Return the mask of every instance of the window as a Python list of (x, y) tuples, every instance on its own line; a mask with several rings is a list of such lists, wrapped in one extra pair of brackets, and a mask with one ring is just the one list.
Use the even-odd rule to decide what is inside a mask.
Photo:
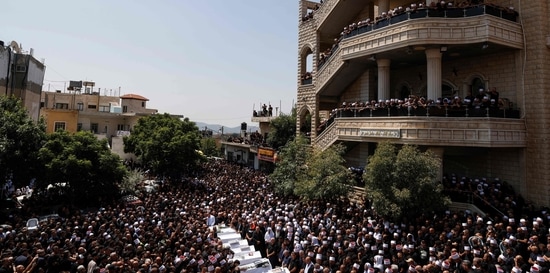
[(17, 65), (16, 68), (16, 72), (26, 72), (26, 66), (22, 65)]
[(68, 103), (56, 103), (55, 105), (55, 109), (68, 109)]
[(142, 107), (145, 107), (146, 106), (146, 102), (144, 101), (142, 101)]
[(84, 104), (82, 102), (78, 102), (80, 103), (77, 103), (77, 110), (79, 111), (83, 111), (84, 107)]
[(442, 98), (452, 98), (453, 96), (453, 87), (447, 84), (442, 84)]
[(77, 123), (77, 131), (81, 131), (82, 129), (82, 123)]
[(91, 122), (90, 127), (91, 132), (95, 133), (96, 135), (98, 132), (98, 123), (92, 123)]
[(118, 124), (117, 127), (117, 131), (124, 131), (124, 124)]
[(65, 130), (65, 127), (66, 123), (64, 122), (55, 122), (54, 125), (54, 131)]
[(124, 113), (128, 112), (127, 106), (123, 106), (123, 108), (122, 112)]
[(110, 107), (108, 106), (100, 105), (99, 107), (99, 111), (102, 112), (110, 112)]
[(97, 106), (92, 104), (89, 104), (88, 107), (88, 109), (97, 109)]

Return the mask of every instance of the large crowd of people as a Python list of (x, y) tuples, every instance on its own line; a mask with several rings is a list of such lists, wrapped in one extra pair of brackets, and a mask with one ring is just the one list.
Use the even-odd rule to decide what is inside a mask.
[(548, 242), (549, 211), (534, 208), (498, 178), (466, 178), (452, 174), (445, 177), (442, 183), (450, 190), (459, 190), (487, 196), (487, 201), (503, 211), (503, 215), (490, 214), (484, 216), (468, 211), (443, 211), (428, 215), (394, 221), (380, 217), (367, 201), (356, 203), (344, 198), (333, 201), (307, 201), (275, 195), (265, 174), (220, 160), (207, 162), (203, 170), (181, 185), (164, 184), (156, 194), (141, 194), (142, 205), (134, 206), (116, 204), (85, 212), (64, 207), (59, 210), (59, 217), (41, 223), (38, 229), (25, 228), (25, 218), (17, 215), (12, 216), (12, 226), (0, 226), (1, 272), (239, 272), (239, 262), (217, 236), (216, 226), (222, 224), (232, 227), (276, 267), (287, 267), (291, 273), (329, 272), (402, 273), (422, 272), (491, 273), (547, 272), (550, 262)]

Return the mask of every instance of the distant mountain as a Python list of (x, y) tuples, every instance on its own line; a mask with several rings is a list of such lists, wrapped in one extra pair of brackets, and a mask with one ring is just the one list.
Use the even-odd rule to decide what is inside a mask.
[[(221, 133), (221, 127), (223, 126), (223, 134), (232, 134), (236, 133), (239, 134), (241, 129), (240, 126), (233, 127), (229, 127), (221, 125), (217, 124), (209, 124), (201, 122), (195, 122), (199, 130), (205, 130), (205, 128), (208, 130), (212, 130), (213, 134), (217, 134)], [(257, 126), (252, 126), (248, 124), (247, 127), (247, 132), (255, 132), (260, 130)]]

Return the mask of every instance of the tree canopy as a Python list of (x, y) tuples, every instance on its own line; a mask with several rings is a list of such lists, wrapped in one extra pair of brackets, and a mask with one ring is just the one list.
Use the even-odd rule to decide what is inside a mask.
[(274, 171), (269, 177), (273, 182), (276, 192), (285, 195), (294, 195), (295, 186), (299, 181), (303, 180), (305, 174), (304, 169), (306, 165), (306, 160), (308, 156), (310, 147), (309, 147), (306, 139), (300, 136), (288, 142), (282, 147), (280, 149), (278, 156), (279, 161), (277, 161)]
[(299, 196), (314, 200), (322, 200), (333, 199), (348, 195), (351, 187), (355, 182), (349, 169), (344, 166), (345, 161), (343, 155), (345, 151), (345, 147), (340, 144), (332, 145), (328, 148), (322, 151), (314, 149), (306, 160), (306, 165), (304, 178), (301, 182), (296, 184), (295, 193)]
[(203, 158), (199, 153), (201, 136), (197, 126), (187, 118), (182, 120), (165, 113), (141, 118), (134, 127), (130, 135), (124, 138), (124, 151), (134, 153), (143, 166), (154, 174), (174, 179), (180, 178), (182, 174), (196, 167), (199, 161)]
[(275, 118), (271, 120), (270, 125), (271, 128), (266, 141), (268, 145), (276, 150), (285, 145), (288, 141), (292, 141), (296, 136), (296, 124), (297, 120), (296, 115), (296, 111), (297, 110), (293, 109), (290, 115), (286, 114), (282, 114)]
[(200, 140), (201, 150), (205, 156), (216, 156), (214, 157), (220, 156), (220, 151), (217, 146), (215, 139), (212, 137), (204, 137)]
[(428, 151), (423, 153), (419, 151), (417, 146), (411, 145), (404, 145), (398, 152), (395, 146), (386, 142), (379, 144), (374, 154), (369, 159), (365, 169), (364, 178), (366, 185), (366, 192), (374, 207), (379, 214), (395, 219), (399, 218), (405, 215), (416, 215), (441, 209), (449, 205), (450, 200), (442, 194), (442, 184), (436, 181), (440, 163), (434, 155)]
[(0, 96), (0, 172), (1, 186), (8, 179), (12, 181), (15, 187), (27, 186), (31, 180), (36, 177), (39, 173), (38, 151), (45, 141), (45, 125), (42, 119), (37, 123), (30, 118), (26, 110), (18, 98), (11, 96)]
[(119, 186), (127, 172), (119, 156), (111, 152), (106, 139), (99, 140), (90, 132), (81, 131), (73, 134), (65, 131), (58, 131), (47, 136), (47, 142), (39, 151), (39, 158), (45, 169), (43, 174), (37, 181), (37, 187), (43, 189), (50, 185), (59, 185), (63, 195), (73, 199), (71, 203), (80, 204), (99, 204), (105, 200), (111, 201), (119, 195)]
[(329, 199), (335, 199), (347, 195), (354, 182), (350, 172), (344, 165), (344, 160), (342, 156), (344, 151), (344, 147), (340, 145), (334, 145), (322, 151), (313, 149), (308, 143), (308, 140), (302, 136), (297, 136), (294, 140), (290, 141), (282, 147), (278, 156), (280, 159), (276, 164), (275, 170), (270, 176), (276, 192), (285, 195), (294, 195), (306, 199), (314, 200)]

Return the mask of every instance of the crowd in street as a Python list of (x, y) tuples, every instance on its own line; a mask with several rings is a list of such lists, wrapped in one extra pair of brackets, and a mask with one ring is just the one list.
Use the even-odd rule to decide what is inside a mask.
[[(59, 209), (59, 218), (46, 220), (36, 229), (25, 228), (26, 218), (12, 216), (12, 225), (0, 227), (0, 246), (2, 262), (0, 272), (239, 272), (239, 262), (217, 236), (216, 226), (223, 224), (234, 228), (270, 261), (274, 267), (287, 267), (291, 273), (335, 272), (348, 273), (414, 273), (418, 272), (445, 273), (540, 273), (548, 272), (550, 257), (548, 245), (550, 212), (527, 205), (512, 190), (504, 188), (504, 182), (487, 178), (481, 184), (487, 195), (491, 190), (506, 209), (506, 215), (480, 215), (470, 211), (443, 211), (393, 221), (379, 216), (367, 201), (356, 202), (343, 198), (327, 201), (306, 201), (275, 195), (266, 174), (219, 160), (206, 163), (202, 171), (196, 173), (183, 184), (173, 185), (164, 183), (157, 193), (140, 195), (141, 205), (111, 205), (86, 212), (69, 208)], [(463, 190), (477, 191), (480, 181), (452, 175), (445, 178), (445, 185)]]

